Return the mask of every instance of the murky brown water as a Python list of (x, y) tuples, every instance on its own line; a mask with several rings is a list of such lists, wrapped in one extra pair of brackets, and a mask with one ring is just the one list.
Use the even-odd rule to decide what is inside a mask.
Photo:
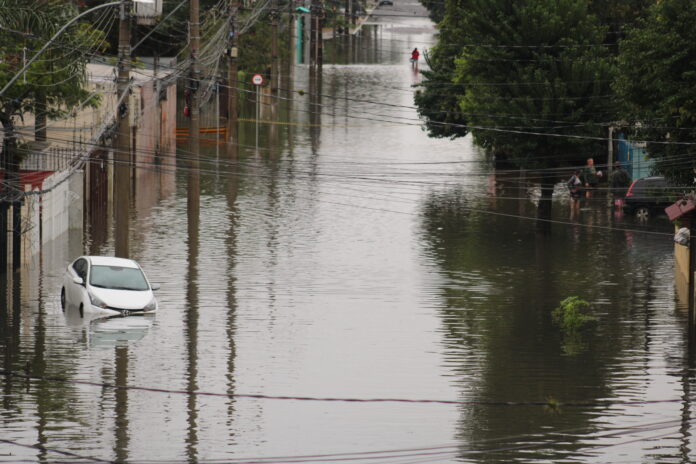
[[(93, 231), (86, 244), (73, 235), (46, 247), (1, 296), (7, 307), (0, 314), (0, 368), (41, 377), (66, 377), (69, 382), (0, 376), (0, 461), (245, 462), (651, 462), (691, 462), (691, 394), (694, 360), (683, 311), (676, 303), (670, 225), (660, 218), (645, 226), (610, 213), (601, 197), (585, 206), (576, 225), (570, 224), (568, 202), (559, 194), (551, 235), (541, 235), (534, 223), (533, 187), (514, 174), (494, 173), (470, 140), (431, 140), (418, 128), (410, 86), (419, 79), (407, 62), (411, 48), (429, 48), (434, 31), (426, 18), (383, 17), (384, 27), (369, 27), (345, 58), (347, 44), (333, 51), (341, 64), (325, 66), (320, 96), (294, 94), (278, 113), (287, 124), (260, 127), (258, 151), (254, 123), (245, 123), (239, 158), (229, 160), (224, 148), (204, 142), (199, 240), (187, 239), (186, 146), (181, 146), (177, 170), (153, 171), (137, 195), (132, 234), (132, 253), (153, 280), (161, 283), (159, 313), (153, 317), (87, 321), (71, 307), (63, 314), (57, 302), (65, 264), (81, 253), (112, 254), (112, 237)], [(552, 322), (549, 312), (570, 294), (590, 300), (598, 322), (579, 338), (564, 336)], [(249, 398), (249, 394), (321, 398), (444, 400), (458, 403), (342, 402)], [(212, 393), (217, 396), (111, 388), (77, 381)], [(306, 92), (313, 86), (300, 66), (291, 85)], [(555, 409), (542, 406), (551, 398), (570, 404)]]

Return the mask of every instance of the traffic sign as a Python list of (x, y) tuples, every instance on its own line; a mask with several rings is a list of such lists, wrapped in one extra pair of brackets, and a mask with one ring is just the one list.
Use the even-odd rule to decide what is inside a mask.
[(252, 78), (252, 83), (257, 86), (259, 86), (263, 84), (264, 80), (262, 75), (260, 74), (254, 74)]

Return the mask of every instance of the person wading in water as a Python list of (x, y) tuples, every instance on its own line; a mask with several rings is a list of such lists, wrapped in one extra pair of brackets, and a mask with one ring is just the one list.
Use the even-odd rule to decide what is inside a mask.
[(415, 47), (411, 53), (411, 58), (410, 60), (413, 66), (417, 66), (420, 54), (420, 53), (417, 48), (416, 49)]

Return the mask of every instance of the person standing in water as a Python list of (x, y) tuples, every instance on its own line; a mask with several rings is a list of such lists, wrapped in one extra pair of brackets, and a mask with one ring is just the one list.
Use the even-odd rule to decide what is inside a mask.
[(417, 65), (419, 59), (420, 53), (418, 49), (416, 48), (415, 47), (411, 53), (411, 58), (410, 60), (413, 65)]

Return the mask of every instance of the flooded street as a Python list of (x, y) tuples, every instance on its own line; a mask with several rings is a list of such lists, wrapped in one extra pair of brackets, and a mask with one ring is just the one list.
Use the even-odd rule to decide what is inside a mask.
[[(65, 236), (49, 245), (6, 286), (0, 320), (0, 462), (350, 462), (371, 463), (640, 462), (685, 463), (694, 460), (691, 391), (695, 363), (693, 343), (687, 336), (687, 314), (676, 298), (671, 224), (661, 217), (644, 224), (612, 213), (603, 196), (584, 203), (578, 219), (570, 220), (567, 195), (557, 194), (550, 233), (541, 233), (535, 222), (535, 176), (495, 170), (469, 137), (453, 141), (427, 138), (413, 106), (413, 85), (421, 78), (408, 62), (412, 47), (428, 50), (435, 42), (435, 30), (428, 18), (412, 15), (413, 8), (373, 18), (353, 41), (326, 45), (322, 78), (311, 82), (303, 65), (285, 85), (276, 125), (265, 98), (257, 145), (251, 92), (237, 154), (233, 156), (210, 135), (202, 144), (199, 239), (189, 240), (187, 212), (187, 144), (181, 143), (176, 160), (166, 160), (138, 185), (131, 221), (131, 253), (159, 289), (159, 310), (155, 316), (89, 320), (71, 306), (62, 312), (58, 298), (66, 265), (80, 254), (113, 255), (113, 233), (94, 227), (83, 237)], [(597, 322), (579, 338), (567, 337), (552, 323), (551, 312), (561, 300), (574, 294), (590, 302)]]

